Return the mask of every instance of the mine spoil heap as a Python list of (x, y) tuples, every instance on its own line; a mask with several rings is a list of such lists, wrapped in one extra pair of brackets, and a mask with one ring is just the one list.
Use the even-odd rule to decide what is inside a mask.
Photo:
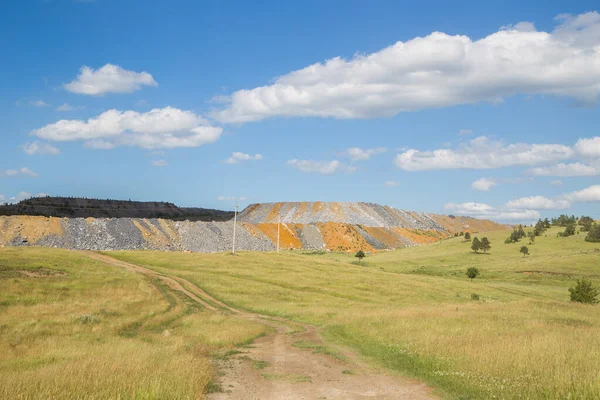
[[(460, 231), (481, 231), (502, 229), (506, 227), (490, 221), (464, 217), (458, 217), (406, 211), (371, 203), (297, 202), (251, 204), (239, 214), (236, 232), (236, 249), (251, 251), (272, 251), (276, 249), (279, 219), (279, 240), (281, 249), (303, 249), (341, 251), (373, 251), (418, 245), (437, 241)], [(73, 218), (48, 216), (16, 215), (0, 216), (0, 246), (42, 246), (72, 249), (107, 250), (160, 250), (206, 252), (230, 251), (232, 245), (233, 229), (232, 213), (215, 210), (196, 209), (196, 218), (201, 213), (210, 220), (177, 220), (183, 215), (178, 211), (172, 211), (173, 219), (132, 217), (112, 218), (83, 217)], [(151, 206), (144, 209), (156, 212), (157, 208)], [(171, 205), (174, 210), (188, 210)], [(127, 212), (136, 212), (132, 206)]]

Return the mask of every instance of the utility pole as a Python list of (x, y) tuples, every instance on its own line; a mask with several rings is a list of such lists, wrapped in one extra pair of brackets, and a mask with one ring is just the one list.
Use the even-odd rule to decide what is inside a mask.
[(281, 218), (279, 214), (278, 217), (278, 221), (277, 238), (277, 253), (279, 253), (280, 245), (280, 232)]
[(238, 203), (236, 200), (234, 218), (233, 233), (233, 237), (232, 254), (236, 253), (235, 252), (236, 231), (237, 212), (238, 208)]

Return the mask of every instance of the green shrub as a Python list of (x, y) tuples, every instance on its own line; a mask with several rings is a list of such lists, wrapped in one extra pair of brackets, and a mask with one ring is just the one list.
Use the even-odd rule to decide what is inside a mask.
[(480, 271), (475, 267), (471, 267), (467, 270), (466, 274), (471, 280), (471, 281), (475, 278), (480, 274)]
[(471, 300), (475, 301), (479, 301), (480, 299), (480, 295), (476, 293), (472, 293), (471, 296)]
[(573, 287), (569, 288), (570, 295), (571, 301), (589, 304), (594, 304), (599, 302), (597, 298), (599, 291), (593, 285), (591, 282), (584, 278), (578, 281), (577, 279), (577, 284)]

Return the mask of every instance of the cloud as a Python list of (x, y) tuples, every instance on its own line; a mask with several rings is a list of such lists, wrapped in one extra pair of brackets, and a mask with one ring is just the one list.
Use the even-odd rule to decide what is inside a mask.
[(478, 180), (474, 181), (471, 185), (473, 189), (481, 191), (488, 191), (493, 187), (497, 185), (497, 184), (494, 180), (486, 178), (481, 178)]
[(160, 159), (162, 160), (158, 160), (152, 161), (152, 165), (156, 167), (163, 167), (168, 165), (168, 163), (164, 160)]
[(85, 106), (74, 106), (67, 103), (65, 103), (55, 108), (56, 111), (67, 112), (74, 111), (78, 110), (85, 109)]
[(34, 107), (39, 107), (37, 108), (46, 107), (52, 106), (51, 105), (42, 100), (38, 100), (34, 101), (29, 101), (29, 103), (28, 104)]
[(324, 175), (330, 175), (339, 172), (352, 173), (357, 169), (354, 167), (348, 166), (344, 164), (337, 160), (329, 161), (325, 161), (303, 160), (292, 159), (287, 161), (287, 164), (298, 170), (302, 172), (311, 173), (318, 173)]
[(280, 76), (270, 85), (236, 91), (229, 96), (227, 106), (211, 114), (219, 121), (229, 123), (242, 123), (274, 117), (313, 117), (358, 118), (389, 117), (402, 112), (475, 103), (484, 101), (496, 103), (515, 94), (548, 95), (572, 98), (582, 104), (592, 104), (597, 101), (600, 90), (600, 34), (600, 15), (595, 11), (575, 16), (563, 15), (557, 19), (558, 24), (552, 32), (537, 31), (532, 23), (522, 22), (502, 29), (478, 40), (474, 40), (465, 35), (450, 35), (440, 32), (434, 32), (424, 37), (417, 37), (405, 42), (399, 41), (388, 47), (370, 54), (357, 54), (351, 59), (335, 57)]
[(595, 137), (579, 139), (575, 145), (575, 149), (583, 156), (592, 158), (593, 157), (600, 157), (600, 136)]
[(160, 109), (153, 109), (145, 113), (141, 113), (134, 111), (121, 111), (114, 109), (109, 110), (96, 117), (86, 120), (61, 120), (55, 123), (47, 125), (30, 133), (33, 136), (52, 141), (84, 141), (87, 148), (108, 149), (120, 146), (131, 146), (149, 149), (187, 147), (196, 147), (217, 141), (222, 133), (222, 128), (207, 125), (205, 120), (191, 111), (186, 111), (171, 107), (167, 107)]
[(372, 156), (386, 152), (388, 148), (382, 147), (364, 149), (357, 147), (349, 148), (342, 154), (349, 157), (354, 161), (361, 161), (368, 160)]
[(573, 202), (600, 202), (600, 185), (594, 185), (579, 191), (569, 193), (564, 195), (565, 198)]
[(142, 89), (143, 86), (158, 86), (152, 75), (146, 72), (136, 72), (127, 70), (117, 65), (107, 64), (96, 70), (87, 66), (82, 66), (79, 75), (72, 82), (62, 85), (65, 89), (73, 93), (89, 95), (102, 95), (108, 93), (130, 93)]
[(463, 203), (449, 203), (444, 206), (445, 209), (454, 214), (503, 221), (532, 221), (540, 218), (540, 213), (535, 210), (525, 210), (499, 209), (484, 203), (468, 202)]
[(401, 184), (397, 181), (388, 181), (384, 182), (384, 185), (388, 187), (396, 187), (400, 185)]
[(397, 155), (395, 159), (396, 165), (403, 170), (414, 171), (452, 169), (487, 169), (520, 165), (533, 165), (555, 161), (572, 157), (575, 153), (569, 146), (558, 144), (535, 144), (519, 143), (506, 145), (501, 141), (493, 141), (484, 136), (471, 139), (470, 144), (456, 149), (439, 149), (431, 151), (422, 151), (411, 149)]
[(0, 168), (0, 177), (38, 177), (39, 175), (28, 168), (24, 167), (17, 169), (13, 169), (1, 170)]
[(560, 180), (552, 180), (550, 183), (551, 185), (558, 186), (563, 184), (564, 183)]
[(264, 157), (260, 154), (255, 154), (254, 156), (240, 152), (234, 152), (231, 157), (225, 160), (224, 162), (228, 164), (236, 164), (243, 161), (247, 161), (252, 160), (256, 161), (264, 159), (262, 158)]
[(32, 142), (28, 142), (21, 146), (24, 152), (29, 155), (56, 155), (60, 154), (60, 150), (57, 148), (47, 143), (41, 142), (36, 140)]
[(543, 196), (532, 196), (530, 197), (525, 197), (514, 200), (508, 201), (505, 205), (506, 207), (516, 209), (543, 209), (547, 210), (554, 209), (566, 209), (571, 207), (570, 201), (558, 199), (554, 200), (549, 199)]
[(600, 174), (600, 169), (577, 162), (567, 164), (561, 163), (551, 166), (531, 168), (526, 171), (527, 174), (538, 176), (555, 176), (562, 177), (585, 176), (592, 176)]
[(474, 132), (472, 130), (468, 129), (461, 129), (460, 131), (459, 129), (458, 135), (470, 135)]

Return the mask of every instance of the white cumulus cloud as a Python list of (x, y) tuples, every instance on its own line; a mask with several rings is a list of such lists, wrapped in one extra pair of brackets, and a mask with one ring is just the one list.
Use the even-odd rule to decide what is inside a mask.
[(472, 130), (468, 129), (461, 129), (460, 131), (459, 129), (458, 135), (462, 136), (465, 135), (471, 135), (473, 133)]
[(573, 202), (600, 202), (600, 185), (593, 185), (582, 190), (569, 193), (564, 195), (565, 198)]
[(36, 140), (36, 141), (26, 143), (21, 147), (26, 154), (31, 155), (56, 155), (60, 154), (60, 150), (50, 144), (42, 142)]
[(550, 166), (532, 168), (527, 170), (526, 173), (537, 176), (555, 176), (562, 177), (585, 176), (592, 176), (600, 174), (600, 169), (593, 166), (587, 165), (578, 162), (566, 164), (562, 163)]
[(96, 117), (86, 120), (62, 120), (33, 131), (31, 135), (44, 139), (54, 141), (85, 141), (85, 147), (100, 149), (108, 149), (120, 146), (133, 146), (147, 149), (189, 147), (196, 147), (217, 141), (222, 133), (222, 128), (207, 125), (206, 121), (194, 112), (186, 111), (171, 107), (167, 107), (160, 109), (153, 109), (145, 113), (141, 113), (134, 111), (121, 111), (114, 109), (109, 110)]
[(590, 138), (583, 138), (578, 140), (574, 147), (582, 156), (587, 157), (600, 157), (600, 136)]
[(102, 95), (108, 93), (130, 93), (140, 89), (144, 86), (158, 86), (152, 75), (146, 72), (138, 72), (127, 70), (117, 65), (107, 64), (97, 70), (87, 66), (82, 66), (79, 75), (72, 82), (63, 85), (66, 90), (75, 93), (89, 95)]
[(497, 185), (496, 181), (492, 179), (484, 178), (480, 178), (472, 183), (472, 188), (476, 190), (483, 191), (488, 191), (493, 187)]
[(324, 175), (330, 175), (339, 172), (352, 173), (357, 169), (354, 167), (345, 165), (338, 160), (326, 161), (302, 160), (293, 159), (287, 161), (287, 164), (298, 170), (302, 172), (311, 173), (318, 173)]
[(372, 156), (386, 152), (388, 150), (384, 147), (381, 147), (364, 149), (357, 147), (349, 148), (343, 154), (349, 157), (354, 161), (361, 161), (368, 160)]
[(559, 144), (538, 144), (518, 143), (505, 145), (502, 141), (493, 141), (484, 136), (480, 136), (471, 140), (469, 145), (463, 146), (456, 149), (439, 149), (431, 151), (422, 151), (411, 149), (397, 155), (395, 159), (396, 165), (403, 170), (414, 171), (451, 169), (487, 169), (521, 165), (533, 165), (571, 158), (575, 154), (571, 147)]
[(163, 167), (168, 165), (167, 161), (160, 159), (162, 160), (158, 160), (152, 161), (152, 165), (156, 167)]
[(549, 199), (543, 196), (532, 196), (530, 197), (525, 197), (514, 200), (509, 201), (504, 205), (509, 208), (520, 209), (537, 209), (535, 210), (543, 209), (547, 210), (552, 209), (567, 209), (572, 205), (569, 201), (561, 199), (554, 199), (556, 200)]
[(388, 187), (396, 187), (400, 185), (401, 184), (397, 181), (388, 181), (384, 182), (384, 185)]
[(231, 157), (225, 160), (224, 162), (228, 164), (236, 164), (240, 162), (246, 161), (250, 161), (255, 160), (253, 161), (263, 160), (263, 155), (259, 154), (252, 155), (240, 152), (233, 152)]
[(499, 209), (484, 203), (467, 202), (463, 203), (449, 203), (444, 206), (446, 210), (454, 214), (502, 221), (532, 221), (540, 218), (540, 213), (535, 210), (519, 210), (499, 208)]
[(213, 116), (221, 122), (240, 123), (275, 117), (314, 116), (318, 117), (357, 118), (383, 117), (423, 109), (481, 102), (499, 102), (504, 98), (518, 93), (550, 95), (572, 98), (581, 103), (591, 104), (597, 101), (600, 90), (600, 14), (594, 11), (575, 16), (562, 14), (555, 29), (549, 32), (537, 31), (531, 23), (524, 22), (506, 27), (478, 40), (474, 40), (467, 36), (434, 32), (424, 37), (417, 37), (405, 42), (399, 41), (388, 47), (370, 54), (357, 54), (351, 59), (335, 57), (280, 76), (270, 85), (236, 91), (227, 98), (228, 106), (214, 112)]

